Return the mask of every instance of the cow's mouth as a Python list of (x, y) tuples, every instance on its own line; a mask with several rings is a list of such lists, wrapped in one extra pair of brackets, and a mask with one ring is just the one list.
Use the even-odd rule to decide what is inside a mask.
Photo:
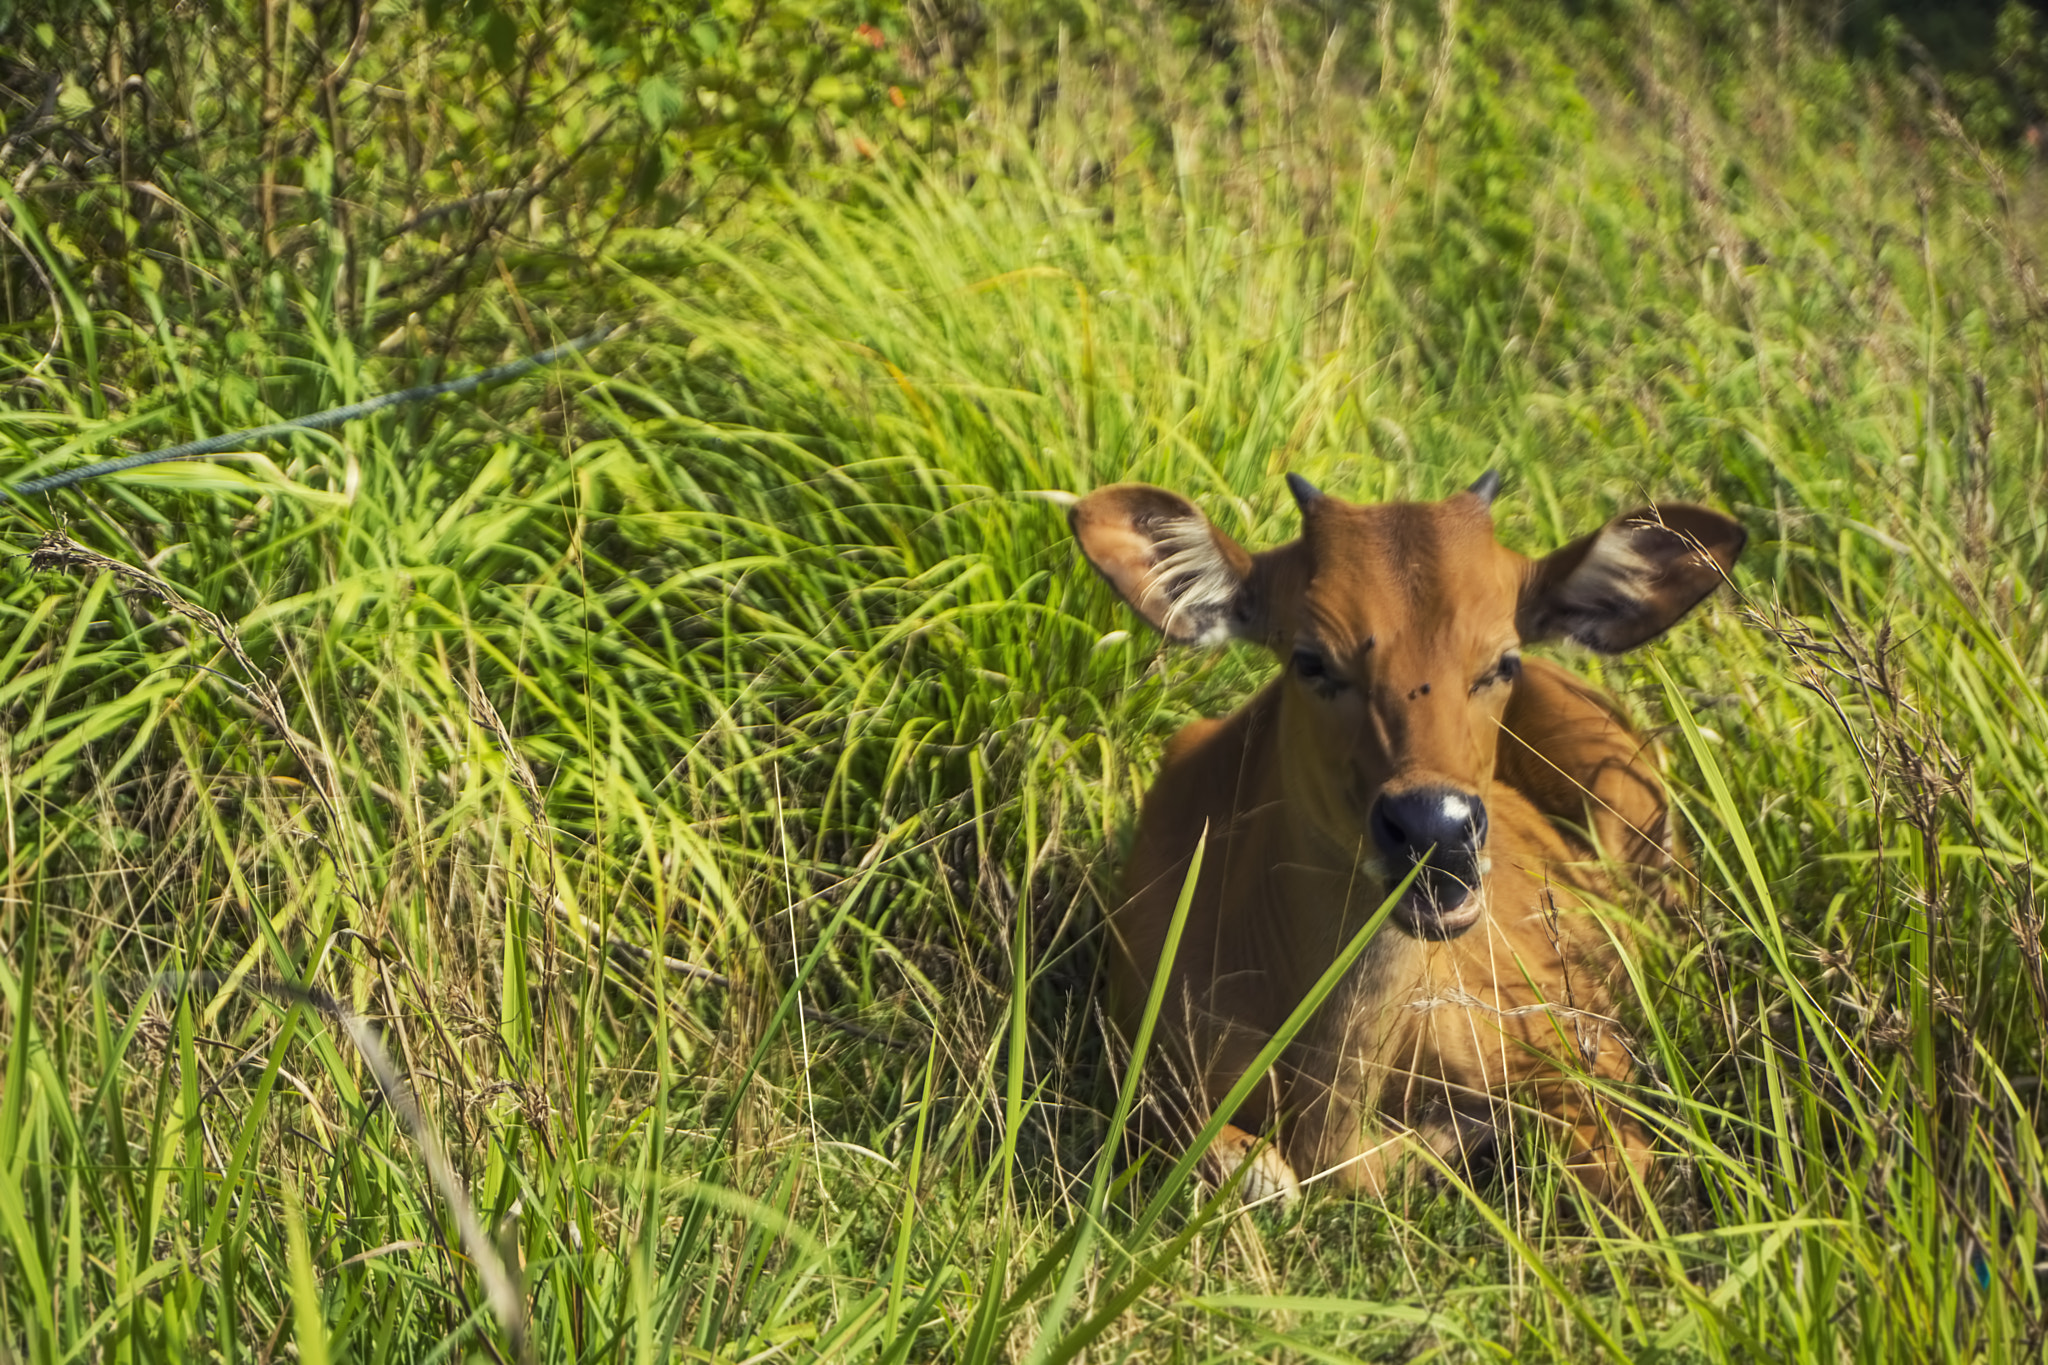
[(1478, 855), (1470, 853), (1445, 859), (1433, 853), (1390, 912), (1396, 926), (1413, 937), (1430, 940), (1447, 940), (1459, 937), (1477, 922), (1484, 906), (1477, 889), (1481, 882)]

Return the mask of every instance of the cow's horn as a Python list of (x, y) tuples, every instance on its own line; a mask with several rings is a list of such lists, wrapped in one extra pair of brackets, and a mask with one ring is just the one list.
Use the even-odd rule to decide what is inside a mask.
[(1290, 472), (1286, 477), (1286, 481), (1301, 512), (1305, 515), (1324, 497), (1323, 493), (1301, 475)]

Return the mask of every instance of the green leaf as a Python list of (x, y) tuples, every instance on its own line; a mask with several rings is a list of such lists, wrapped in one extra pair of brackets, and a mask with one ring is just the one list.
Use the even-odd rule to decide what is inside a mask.
[(686, 96), (684, 91), (663, 76), (652, 76), (642, 81), (638, 89), (638, 101), (641, 112), (648, 124), (657, 131), (665, 129), (677, 120), (686, 107)]

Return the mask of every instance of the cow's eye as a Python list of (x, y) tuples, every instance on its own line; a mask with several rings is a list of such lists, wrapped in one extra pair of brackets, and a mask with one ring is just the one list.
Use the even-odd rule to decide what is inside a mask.
[(1515, 681), (1521, 674), (1522, 666), (1519, 654), (1513, 651), (1508, 651), (1502, 655), (1492, 671), (1480, 678), (1473, 686), (1471, 690), (1475, 693), (1485, 688)]
[(1340, 685), (1340, 680), (1332, 675), (1326, 656), (1315, 650), (1298, 647), (1291, 657), (1290, 666), (1296, 676), (1324, 691), (1333, 690)]

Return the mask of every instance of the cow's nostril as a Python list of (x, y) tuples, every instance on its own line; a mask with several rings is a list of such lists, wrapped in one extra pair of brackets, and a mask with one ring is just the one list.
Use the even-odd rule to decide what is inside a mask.
[(1484, 805), (1476, 796), (1445, 786), (1431, 786), (1394, 794), (1383, 794), (1375, 803), (1368, 822), (1374, 842), (1385, 855), (1398, 861), (1412, 861), (1435, 849), (1441, 855), (1454, 854), (1470, 856), (1483, 846), (1487, 831), (1487, 817)]
[(1389, 803), (1384, 797), (1374, 804), (1370, 818), (1371, 832), (1375, 843), (1383, 853), (1390, 857), (1404, 859), (1410, 856), (1408, 839), (1405, 830), (1389, 815)]

